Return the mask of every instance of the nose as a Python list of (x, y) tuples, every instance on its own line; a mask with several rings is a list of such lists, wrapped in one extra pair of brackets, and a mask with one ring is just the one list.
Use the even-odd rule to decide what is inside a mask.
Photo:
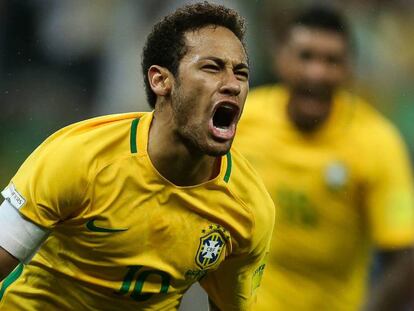
[(240, 94), (241, 90), (241, 81), (238, 80), (235, 74), (231, 71), (223, 75), (222, 84), (221, 82), (220, 92), (227, 95), (233, 96), (237, 96)]
[(321, 61), (317, 61), (315, 60), (307, 65), (306, 72), (307, 75), (309, 79), (316, 81), (323, 81), (328, 77), (330, 73), (329, 70), (330, 69), (328, 65)]

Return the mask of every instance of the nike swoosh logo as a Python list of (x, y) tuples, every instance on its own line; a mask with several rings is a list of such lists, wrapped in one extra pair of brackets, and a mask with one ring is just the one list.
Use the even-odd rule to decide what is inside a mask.
[(111, 233), (120, 232), (128, 230), (128, 228), (121, 228), (123, 229), (117, 228), (106, 228), (98, 226), (95, 224), (96, 218), (92, 218), (94, 219), (90, 219), (86, 224), (87, 229), (88, 229), (93, 232), (102, 232)]

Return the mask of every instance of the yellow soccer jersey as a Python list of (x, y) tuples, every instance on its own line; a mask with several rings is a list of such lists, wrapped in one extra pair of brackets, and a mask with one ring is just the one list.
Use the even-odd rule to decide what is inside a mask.
[(235, 150), (222, 157), (220, 174), (214, 179), (196, 186), (178, 187), (163, 178), (152, 165), (147, 153), (147, 142), (152, 113), (130, 113), (96, 118), (71, 125), (59, 131), (46, 140), (25, 162), (11, 181), (9, 188), (21, 199), (19, 212), (34, 223), (51, 230), (51, 234), (30, 263), (23, 268), (16, 269), (3, 283), (0, 292), (0, 310), (5, 310), (176, 310), (184, 292), (196, 281), (200, 281), (214, 303), (223, 310), (250, 310), (255, 298), (255, 290), (263, 270), (263, 262), (269, 246), (274, 219), (274, 205), (263, 184), (245, 160)]
[(277, 206), (275, 228), (266, 273), (260, 291), (260, 299), (257, 310), (310, 310), (358, 310), (365, 292), (370, 250), (372, 246), (384, 249), (404, 248), (414, 243), (414, 211), (413, 186), (409, 162), (405, 148), (395, 128), (372, 108), (360, 99), (341, 90), (335, 96), (332, 114), (323, 127), (312, 134), (304, 134), (295, 129), (293, 124), (287, 118), (286, 106), (288, 101), (288, 91), (281, 86), (265, 86), (252, 91), (248, 97), (243, 115), (238, 126), (235, 145), (258, 171)]

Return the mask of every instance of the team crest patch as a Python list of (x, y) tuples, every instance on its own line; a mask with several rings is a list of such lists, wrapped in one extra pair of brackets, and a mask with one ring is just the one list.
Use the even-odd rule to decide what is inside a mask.
[(226, 246), (226, 240), (230, 237), (226, 236), (223, 236), (222, 230), (215, 230), (205, 235), (200, 238), (200, 242), (196, 256), (195, 260), (198, 266), (202, 269), (206, 269), (212, 266), (217, 263)]

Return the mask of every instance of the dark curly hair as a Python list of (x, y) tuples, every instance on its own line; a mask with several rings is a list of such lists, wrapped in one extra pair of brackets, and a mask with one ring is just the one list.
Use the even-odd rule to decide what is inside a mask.
[(313, 28), (321, 29), (338, 33), (348, 40), (350, 36), (350, 32), (349, 27), (345, 18), (339, 11), (332, 7), (326, 6), (313, 6), (303, 11), (296, 16), (292, 21), (292, 25), (303, 26)]
[(220, 5), (211, 4), (205, 1), (205, 2), (187, 5), (166, 16), (159, 22), (155, 24), (151, 32), (148, 36), (142, 54), (142, 70), (144, 78), (145, 89), (149, 105), (154, 109), (156, 101), (156, 95), (151, 89), (147, 73), (151, 65), (158, 65), (167, 68), (174, 76), (177, 74), (180, 61), (187, 51), (187, 48), (184, 36), (186, 32), (199, 29), (209, 25), (222, 26), (232, 31), (244, 46), (245, 23), (243, 18), (235, 11)]
[(289, 30), (297, 26), (299, 26), (316, 29), (328, 31), (336, 33), (343, 37), (343, 38), (348, 44), (352, 50), (353, 45), (353, 41), (351, 31), (345, 16), (338, 10), (331, 6), (314, 5), (304, 9), (296, 14), (290, 21), (286, 26), (286, 29), (284, 29), (284, 36), (282, 36), (282, 40), (286, 40), (288, 36)]

